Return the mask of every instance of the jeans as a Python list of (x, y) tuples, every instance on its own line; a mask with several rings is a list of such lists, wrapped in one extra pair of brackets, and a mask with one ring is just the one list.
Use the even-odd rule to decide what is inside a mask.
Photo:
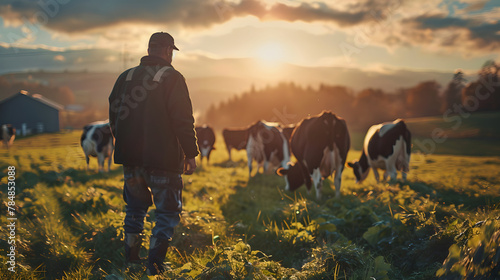
[(164, 171), (146, 169), (141, 167), (136, 167), (124, 166), (124, 186), (123, 197), (126, 204), (126, 214), (124, 222), (124, 229), (126, 233), (142, 233), (144, 226), (144, 219), (148, 210), (154, 203), (156, 207), (155, 214), (157, 223), (152, 230), (152, 235), (157, 238), (170, 241), (174, 233), (174, 227), (178, 225), (180, 221), (180, 216), (182, 209), (182, 194), (183, 184), (181, 175)]

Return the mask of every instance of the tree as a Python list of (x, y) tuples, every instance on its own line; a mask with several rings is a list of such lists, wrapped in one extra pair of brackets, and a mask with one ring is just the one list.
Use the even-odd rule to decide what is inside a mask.
[(483, 65), (478, 74), (479, 74), (480, 77), (484, 77), (485, 78), (490, 76), (495, 77), (498, 79), (498, 73), (500, 69), (500, 64), (498, 64), (493, 60), (487, 60)]
[(425, 81), (408, 90), (406, 98), (407, 112), (407, 117), (415, 117), (430, 116), (439, 114), (441, 105), (439, 94), (440, 85), (435, 81)]
[(361, 91), (356, 97), (353, 103), (353, 110), (356, 116), (355, 122), (359, 125), (361, 129), (365, 129), (374, 124), (383, 122), (390, 121), (395, 117), (391, 114), (390, 105), (391, 101), (388, 95), (383, 91), (379, 89), (373, 89), (369, 88)]
[(495, 63), (493, 60), (488, 60), (483, 65), (478, 74), (479, 78), (478, 80), (471, 83), (462, 91), (462, 105), (469, 111), (500, 110), (500, 79), (499, 75), (500, 69), (500, 64)]
[(443, 105), (441, 111), (444, 112), (448, 110), (452, 110), (453, 106), (457, 104), (461, 104), (461, 97), (462, 91), (465, 86), (466, 81), (464, 77), (464, 73), (459, 68), (455, 73), (452, 80), (450, 82), (444, 92), (443, 101)]

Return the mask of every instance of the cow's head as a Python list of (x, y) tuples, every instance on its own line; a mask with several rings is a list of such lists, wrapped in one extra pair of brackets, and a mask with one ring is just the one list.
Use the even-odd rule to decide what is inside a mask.
[(305, 179), (303, 173), (303, 172), (298, 164), (291, 164), (289, 163), (286, 168), (280, 167), (282, 168), (277, 169), (276, 173), (280, 176), (282, 176), (285, 178), (286, 184), (285, 190), (290, 191), (294, 191), (299, 188), (303, 183), (304, 185)]
[(359, 161), (355, 161), (353, 162), (349, 162), (348, 165), (349, 167), (353, 168), (353, 171), (356, 178), (356, 183), (360, 183), (365, 180), (368, 175), (369, 171), (369, 168), (363, 168)]
[(215, 146), (210, 143), (209, 142), (208, 140), (204, 140), (202, 143), (198, 143), (200, 151), (200, 153), (202, 157), (210, 157), (210, 153), (214, 150), (215, 150)]

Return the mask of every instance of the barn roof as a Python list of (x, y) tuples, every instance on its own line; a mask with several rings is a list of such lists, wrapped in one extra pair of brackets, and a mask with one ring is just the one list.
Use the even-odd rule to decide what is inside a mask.
[(64, 106), (56, 102), (46, 98), (39, 94), (32, 94), (30, 95), (27, 91), (23, 90), (21, 90), (21, 91), (16, 94), (15, 94), (0, 101), (0, 105), (20, 95), (22, 95), (33, 99), (41, 103), (56, 109), (59, 110), (63, 110)]

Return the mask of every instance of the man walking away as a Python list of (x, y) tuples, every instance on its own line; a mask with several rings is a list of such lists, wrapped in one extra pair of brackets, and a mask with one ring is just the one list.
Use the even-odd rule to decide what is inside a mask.
[(191, 175), (196, 167), (195, 157), (199, 154), (195, 133), (193, 111), (188, 89), (184, 77), (171, 66), (174, 50), (180, 50), (175, 46), (173, 37), (169, 33), (157, 32), (150, 37), (147, 56), (143, 56), (138, 66), (127, 70), (119, 76), (109, 97), (109, 115), (110, 123), (115, 140), (114, 160), (116, 164), (123, 164), (124, 174), (124, 184), (123, 197), (126, 204), (126, 216), (124, 221), (125, 239), (125, 256), (128, 263), (141, 263), (139, 253), (143, 238), (144, 219), (150, 207), (155, 204), (156, 224), (152, 230), (147, 262), (147, 275), (161, 274), (165, 269), (163, 264), (169, 244), (174, 233), (174, 228), (179, 224), (182, 207), (182, 194), (183, 184), (181, 173)]

